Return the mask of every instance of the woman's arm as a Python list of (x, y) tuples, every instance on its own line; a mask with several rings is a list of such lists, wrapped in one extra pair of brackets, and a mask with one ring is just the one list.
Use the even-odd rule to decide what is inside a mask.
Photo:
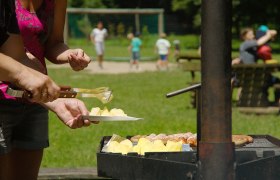
[(18, 82), (20, 77), (17, 76), (19, 75), (22, 71), (24, 75), (25, 73), (25, 66), (18, 62), (14, 59), (2, 53), (0, 53), (0, 81), (6, 81), (16, 83)]
[[(47, 76), (41, 73), (30, 68), (25, 66), (16, 60), (2, 53), (0, 53), (0, 80), (3, 81), (7, 81), (12, 83), (32, 93), (32, 99), (30, 99), (31, 101), (36, 102), (47, 102), (52, 101), (57, 98), (58, 98), (60, 88)], [(47, 96), (42, 95), (44, 94), (45, 92)]]
[(13, 59), (18, 61), (22, 64), (32, 69), (36, 70), (45, 74), (46, 70), (39, 60), (35, 58), (32, 59), (28, 58), (24, 49), (24, 46), (21, 35), (15, 34), (10, 34), (9, 37), (3, 45), (1, 46), (0, 51)]
[[(31, 93), (33, 97), (30, 101), (39, 102), (47, 102), (56, 99), (59, 95), (60, 88), (47, 76), (37, 71), (40, 71), (40, 66), (36, 66), (40, 63), (38, 60), (31, 61), (27, 57), (25, 53), (23, 43), (20, 35), (10, 34), (8, 39), (6, 41), (0, 48), (0, 80), (10, 82), (22, 88), (23, 89), (27, 90)], [(36, 61), (39, 63), (37, 65)]]
[(52, 62), (56, 64), (58, 64), (69, 63), (74, 70), (81, 70), (87, 67), (87, 66), (90, 61), (90, 57), (85, 54), (83, 50), (79, 49), (69, 49), (69, 48), (65, 43), (64, 45), (63, 34), (65, 21), (65, 17), (67, 4), (67, 0), (55, 0), (54, 18), (54, 22), (52, 32), (46, 44), (46, 58)]
[(55, 0), (54, 18), (53, 23), (51, 34), (46, 44), (46, 58), (52, 62), (56, 64), (68, 63), (68, 56), (69, 52), (67, 50), (70, 48), (65, 44), (64, 43), (63, 35), (65, 20), (66, 10), (67, 4), (67, 0)]

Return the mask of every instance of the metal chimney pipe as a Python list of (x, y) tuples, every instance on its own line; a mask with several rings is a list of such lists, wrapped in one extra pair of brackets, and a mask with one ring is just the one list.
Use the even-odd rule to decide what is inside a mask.
[(231, 0), (202, 0), (202, 93), (201, 130), (198, 154), (199, 160), (198, 164), (199, 168), (199, 179), (212, 180), (234, 180), (234, 146), (231, 138), (232, 130), (231, 126), (232, 122), (231, 117), (231, 83), (230, 85), (231, 72)]

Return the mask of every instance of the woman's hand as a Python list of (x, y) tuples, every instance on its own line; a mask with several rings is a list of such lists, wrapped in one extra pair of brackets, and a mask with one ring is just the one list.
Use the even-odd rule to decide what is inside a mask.
[(52, 102), (44, 104), (47, 108), (54, 112), (63, 123), (69, 127), (73, 129), (80, 128), (86, 126), (88, 126), (92, 123), (88, 120), (84, 120), (82, 119), (82, 115), (83, 115), (87, 116), (89, 113), (84, 103), (81, 101), (77, 99), (71, 98), (61, 98)]
[[(46, 75), (42, 74), (42, 73), (25, 66), (13, 59), (7, 56), (2, 56), (1, 57), (1, 52), (0, 55), (0, 59), (3, 57), (4, 61), (2, 62), (9, 62), (8, 66), (11, 66), (11, 73), (10, 78), (12, 79), (6, 79), (21, 88), (28, 91), (32, 94), (32, 98), (28, 100), (33, 102), (42, 103), (53, 101), (59, 97), (60, 88), (58, 86), (53, 80)], [(2, 65), (5, 67), (3, 64), (1, 62), (1, 67)], [(2, 67), (0, 70), (4, 71), (2, 69)], [(9, 75), (7, 72), (5, 75), (8, 74), (9, 77)], [(0, 73), (2, 75), (3, 72)]]
[(90, 57), (81, 49), (70, 49), (67, 51), (70, 51), (68, 57), (68, 61), (70, 65), (74, 71), (78, 71), (82, 70), (88, 66), (88, 65), (91, 61)]

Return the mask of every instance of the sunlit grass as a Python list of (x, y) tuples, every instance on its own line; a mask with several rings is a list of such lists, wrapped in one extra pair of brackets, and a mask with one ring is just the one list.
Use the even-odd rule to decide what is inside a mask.
[[(71, 85), (72, 87), (91, 88), (103, 86), (108, 86), (113, 89), (114, 97), (113, 101), (106, 106), (109, 108), (122, 108), (128, 115), (138, 117), (143, 117), (144, 121), (130, 122), (105, 122), (85, 128), (72, 130), (63, 125), (53, 113), (50, 113), (50, 147), (46, 149), (42, 164), (43, 167), (91, 167), (96, 166), (96, 153), (102, 136), (111, 135), (115, 133), (123, 136), (140, 134), (161, 133), (174, 133), (190, 131), (196, 133), (196, 110), (190, 107), (190, 94), (185, 94), (175, 97), (169, 99), (165, 98), (165, 94), (171, 91), (186, 87), (190, 81), (190, 74), (179, 70), (168, 71), (164, 72), (151, 72), (115, 75), (102, 75), (90, 74), (86, 72), (75, 72), (65, 69), (50, 69), (49, 74), (58, 83), (62, 85)], [(240, 114), (236, 108), (233, 108), (232, 117), (232, 130), (234, 134), (269, 134), (280, 138), (280, 118), (275, 115), (269, 115), (261, 116)], [(114, 42), (109, 41), (106, 47), (106, 56), (111, 57), (118, 57), (129, 56), (125, 43), (117, 47)], [(90, 56), (95, 56), (94, 49), (88, 40), (70, 40), (71, 47), (82, 47)], [(104, 106), (95, 99), (82, 99), (85, 103), (89, 110), (95, 106)], [(153, 56), (154, 54), (152, 43), (148, 46), (143, 46), (143, 56)], [(184, 48), (183, 52), (192, 53), (196, 53), (196, 48), (190, 49)], [(275, 54), (276, 58), (280, 59), (280, 54)]]
[[(49, 73), (58, 83), (70, 85), (74, 87), (79, 87), (90, 88), (102, 86), (108, 86), (113, 89), (115, 97), (111, 103), (107, 105), (108, 109), (113, 107), (122, 108), (128, 115), (138, 117), (143, 117), (144, 121), (130, 122), (105, 122), (85, 128), (72, 130), (62, 124), (53, 113), (50, 113), (50, 147), (46, 150), (42, 165), (44, 167), (77, 167), (96, 166), (96, 154), (101, 137), (115, 133), (123, 136), (139, 134), (162, 133), (174, 133), (190, 131), (196, 133), (196, 113), (195, 109), (189, 108), (190, 104), (190, 94), (184, 94), (180, 96), (169, 99), (165, 98), (165, 94), (171, 91), (179, 89), (187, 86), (187, 81), (190, 81), (189, 73), (185, 73), (178, 70), (167, 72), (154, 72), (135, 74), (107, 75), (96, 75), (84, 73), (76, 73), (69, 70), (55, 70), (51, 69)], [(269, 134), (280, 138), (280, 132), (278, 128), (280, 125), (279, 117), (275, 115), (257, 116), (240, 114), (234, 107), (233, 112), (233, 133), (237, 134), (241, 133), (246, 134)], [(95, 99), (83, 99), (89, 110), (95, 106), (104, 106)]]

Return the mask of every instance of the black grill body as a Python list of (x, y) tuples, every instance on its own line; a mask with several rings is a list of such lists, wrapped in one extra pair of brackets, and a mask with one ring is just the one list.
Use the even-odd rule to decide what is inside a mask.
[[(191, 152), (162, 152), (146, 153), (145, 156), (140, 156), (135, 153), (129, 153), (128, 155), (124, 155), (112, 153), (105, 153), (101, 152), (102, 147), (109, 141), (110, 136), (104, 136), (100, 143), (100, 148), (97, 154), (97, 159), (98, 175), (102, 177), (107, 177), (115, 179), (130, 180), (172, 180), (201, 179), (198, 166), (197, 155), (197, 151), (195, 150)], [(254, 142), (241, 147), (235, 147), (235, 180), (280, 180), (280, 140), (269, 135), (250, 135), (254, 138)]]

